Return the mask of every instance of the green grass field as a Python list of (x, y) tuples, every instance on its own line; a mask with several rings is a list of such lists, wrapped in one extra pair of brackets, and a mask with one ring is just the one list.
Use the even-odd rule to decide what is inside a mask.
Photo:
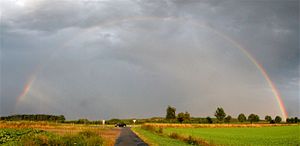
[(136, 133), (146, 142), (152, 146), (152, 145), (163, 146), (191, 146), (181, 141), (169, 138), (169, 137), (159, 135), (149, 131), (145, 130), (141, 128), (132, 128), (132, 130)]
[(293, 146), (300, 145), (300, 125), (296, 126), (283, 126), (269, 127), (235, 128), (164, 128), (164, 134), (177, 133), (184, 136), (189, 136), (189, 135), (194, 137), (203, 139), (208, 142), (212, 144), (219, 145), (273, 145), (271, 146), (280, 145), (289, 145)]

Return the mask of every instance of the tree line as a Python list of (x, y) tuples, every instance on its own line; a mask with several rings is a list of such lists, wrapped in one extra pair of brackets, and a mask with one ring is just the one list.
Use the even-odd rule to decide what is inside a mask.
[[(216, 110), (214, 114), (215, 117), (209, 117), (204, 118), (196, 117), (192, 117), (189, 112), (185, 111), (186, 112), (180, 112), (176, 115), (176, 107), (168, 106), (166, 110), (166, 114), (165, 118), (163, 117), (157, 117), (142, 119), (138, 119), (135, 124), (150, 123), (206, 123), (220, 123), (241, 122), (239, 123), (248, 122), (253, 123), (261, 121), (260, 117), (255, 114), (251, 114), (247, 116), (243, 113), (239, 114), (237, 118), (234, 118), (230, 115), (226, 114), (223, 108), (219, 107)], [(24, 114), (20, 115), (16, 115), (6, 116), (0, 117), (0, 120), (11, 121), (27, 120), (28, 121), (52, 121), (64, 123), (85, 124), (102, 124), (102, 120), (92, 121), (87, 120), (89, 119), (82, 119), (66, 121), (65, 116), (63, 115), (57, 115), (37, 114)], [(105, 124), (113, 124), (120, 123), (133, 124), (133, 119), (111, 119), (105, 121)], [(282, 118), (280, 116), (276, 116), (274, 119), (267, 114), (263, 120), (272, 124), (274, 123), (278, 123), (282, 122)], [(297, 117), (291, 117), (286, 119), (286, 123), (300, 123), (300, 119)]]
[(38, 114), (24, 114), (20, 115), (13, 115), (0, 117), (0, 120), (13, 121), (25, 120), (30, 121), (49, 121), (64, 122), (65, 120), (65, 119), (64, 115), (54, 115)]
[[(181, 112), (176, 115), (176, 108), (171, 106), (168, 106), (166, 110), (166, 116), (165, 118), (171, 122), (177, 122), (182, 123), (184, 122), (189, 123), (192, 118), (188, 112), (184, 112), (186, 113)], [(200, 123), (228, 123), (232, 122), (233, 119), (231, 115), (227, 115), (222, 107), (218, 107), (215, 112), (214, 115), (216, 120), (215, 121), (210, 117), (206, 117), (206, 121), (205, 122), (201, 121), (198, 122)], [(248, 117), (243, 113), (242, 113), (238, 115), (237, 120), (238, 122), (242, 123), (247, 121), (251, 123), (259, 122), (260, 121), (260, 117), (256, 114), (251, 113), (253, 114), (248, 115)], [(280, 116), (276, 116), (273, 120), (272, 116), (266, 115), (264, 119), (265, 121), (270, 123), (271, 124), (278, 123), (282, 122), (282, 118)], [(288, 123), (296, 123), (300, 122), (298, 118), (296, 117), (294, 118), (287, 118), (286, 121)]]

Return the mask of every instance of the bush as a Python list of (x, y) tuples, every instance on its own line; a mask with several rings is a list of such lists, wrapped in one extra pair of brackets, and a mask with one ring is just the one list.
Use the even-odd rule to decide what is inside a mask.
[(163, 134), (163, 128), (161, 127), (156, 128), (155, 126), (149, 125), (142, 125), (141, 128), (148, 131), (154, 132), (158, 134)]
[(207, 122), (208, 123), (210, 124), (213, 123), (212, 119), (209, 117), (206, 118)]
[(189, 144), (194, 145), (198, 145), (198, 140), (192, 137), (193, 136), (188, 136), (188, 137), (185, 141)]
[(155, 127), (150, 125), (142, 125), (141, 127), (142, 129), (150, 131), (155, 132)]
[(172, 133), (168, 136), (171, 138), (175, 139), (179, 139), (179, 135), (176, 133)]
[(158, 133), (161, 134), (163, 134), (163, 128), (161, 127), (159, 127)]

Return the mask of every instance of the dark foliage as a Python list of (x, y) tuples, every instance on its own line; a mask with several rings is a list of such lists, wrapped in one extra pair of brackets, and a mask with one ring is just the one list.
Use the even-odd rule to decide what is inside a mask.
[(32, 114), (28, 115), (24, 114), (22, 115), (13, 115), (4, 117), (0, 117), (0, 120), (13, 121), (27, 120), (28, 121), (52, 121), (63, 122), (65, 121), (65, 117), (62, 115), (54, 115), (38, 114)]

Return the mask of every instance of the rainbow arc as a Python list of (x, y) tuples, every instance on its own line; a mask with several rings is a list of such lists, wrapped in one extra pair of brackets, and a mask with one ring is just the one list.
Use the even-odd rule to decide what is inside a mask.
[[(185, 23), (187, 22), (194, 25), (198, 27), (205, 28), (211, 30), (212, 32), (225, 40), (241, 51), (255, 66), (258, 70), (259, 70), (271, 89), (273, 94), (277, 101), (279, 107), (282, 114), (283, 119), (286, 119), (288, 116), (285, 106), (279, 91), (274, 83), (271, 79), (267, 72), (264, 68), (247, 50), (247, 49), (227, 35), (223, 33), (204, 23), (200, 23), (196, 21), (188, 20), (180, 18), (172, 17), (155, 17), (151, 16), (147, 17), (139, 16), (141, 17), (132, 17), (124, 18), (116, 20), (113, 20), (102, 22), (78, 32), (78, 35), (76, 35), (58, 47), (57, 50), (62, 49), (60, 48), (65, 48), (67, 44), (74, 40), (79, 34), (86, 33), (93, 31), (95, 28), (100, 27), (105, 27), (118, 24), (119, 23), (131, 21), (171, 21), (177, 23)], [(24, 87), (22, 92), (21, 93), (17, 98), (17, 103), (18, 103), (25, 98), (27, 93), (29, 92), (31, 87), (33, 84), (37, 74), (42, 71), (42, 70), (45, 66), (46, 65), (42, 65), (42, 67), (38, 67), (38, 71), (31, 75), (27, 83)], [(51, 54), (48, 61), (51, 60), (52, 57)]]

